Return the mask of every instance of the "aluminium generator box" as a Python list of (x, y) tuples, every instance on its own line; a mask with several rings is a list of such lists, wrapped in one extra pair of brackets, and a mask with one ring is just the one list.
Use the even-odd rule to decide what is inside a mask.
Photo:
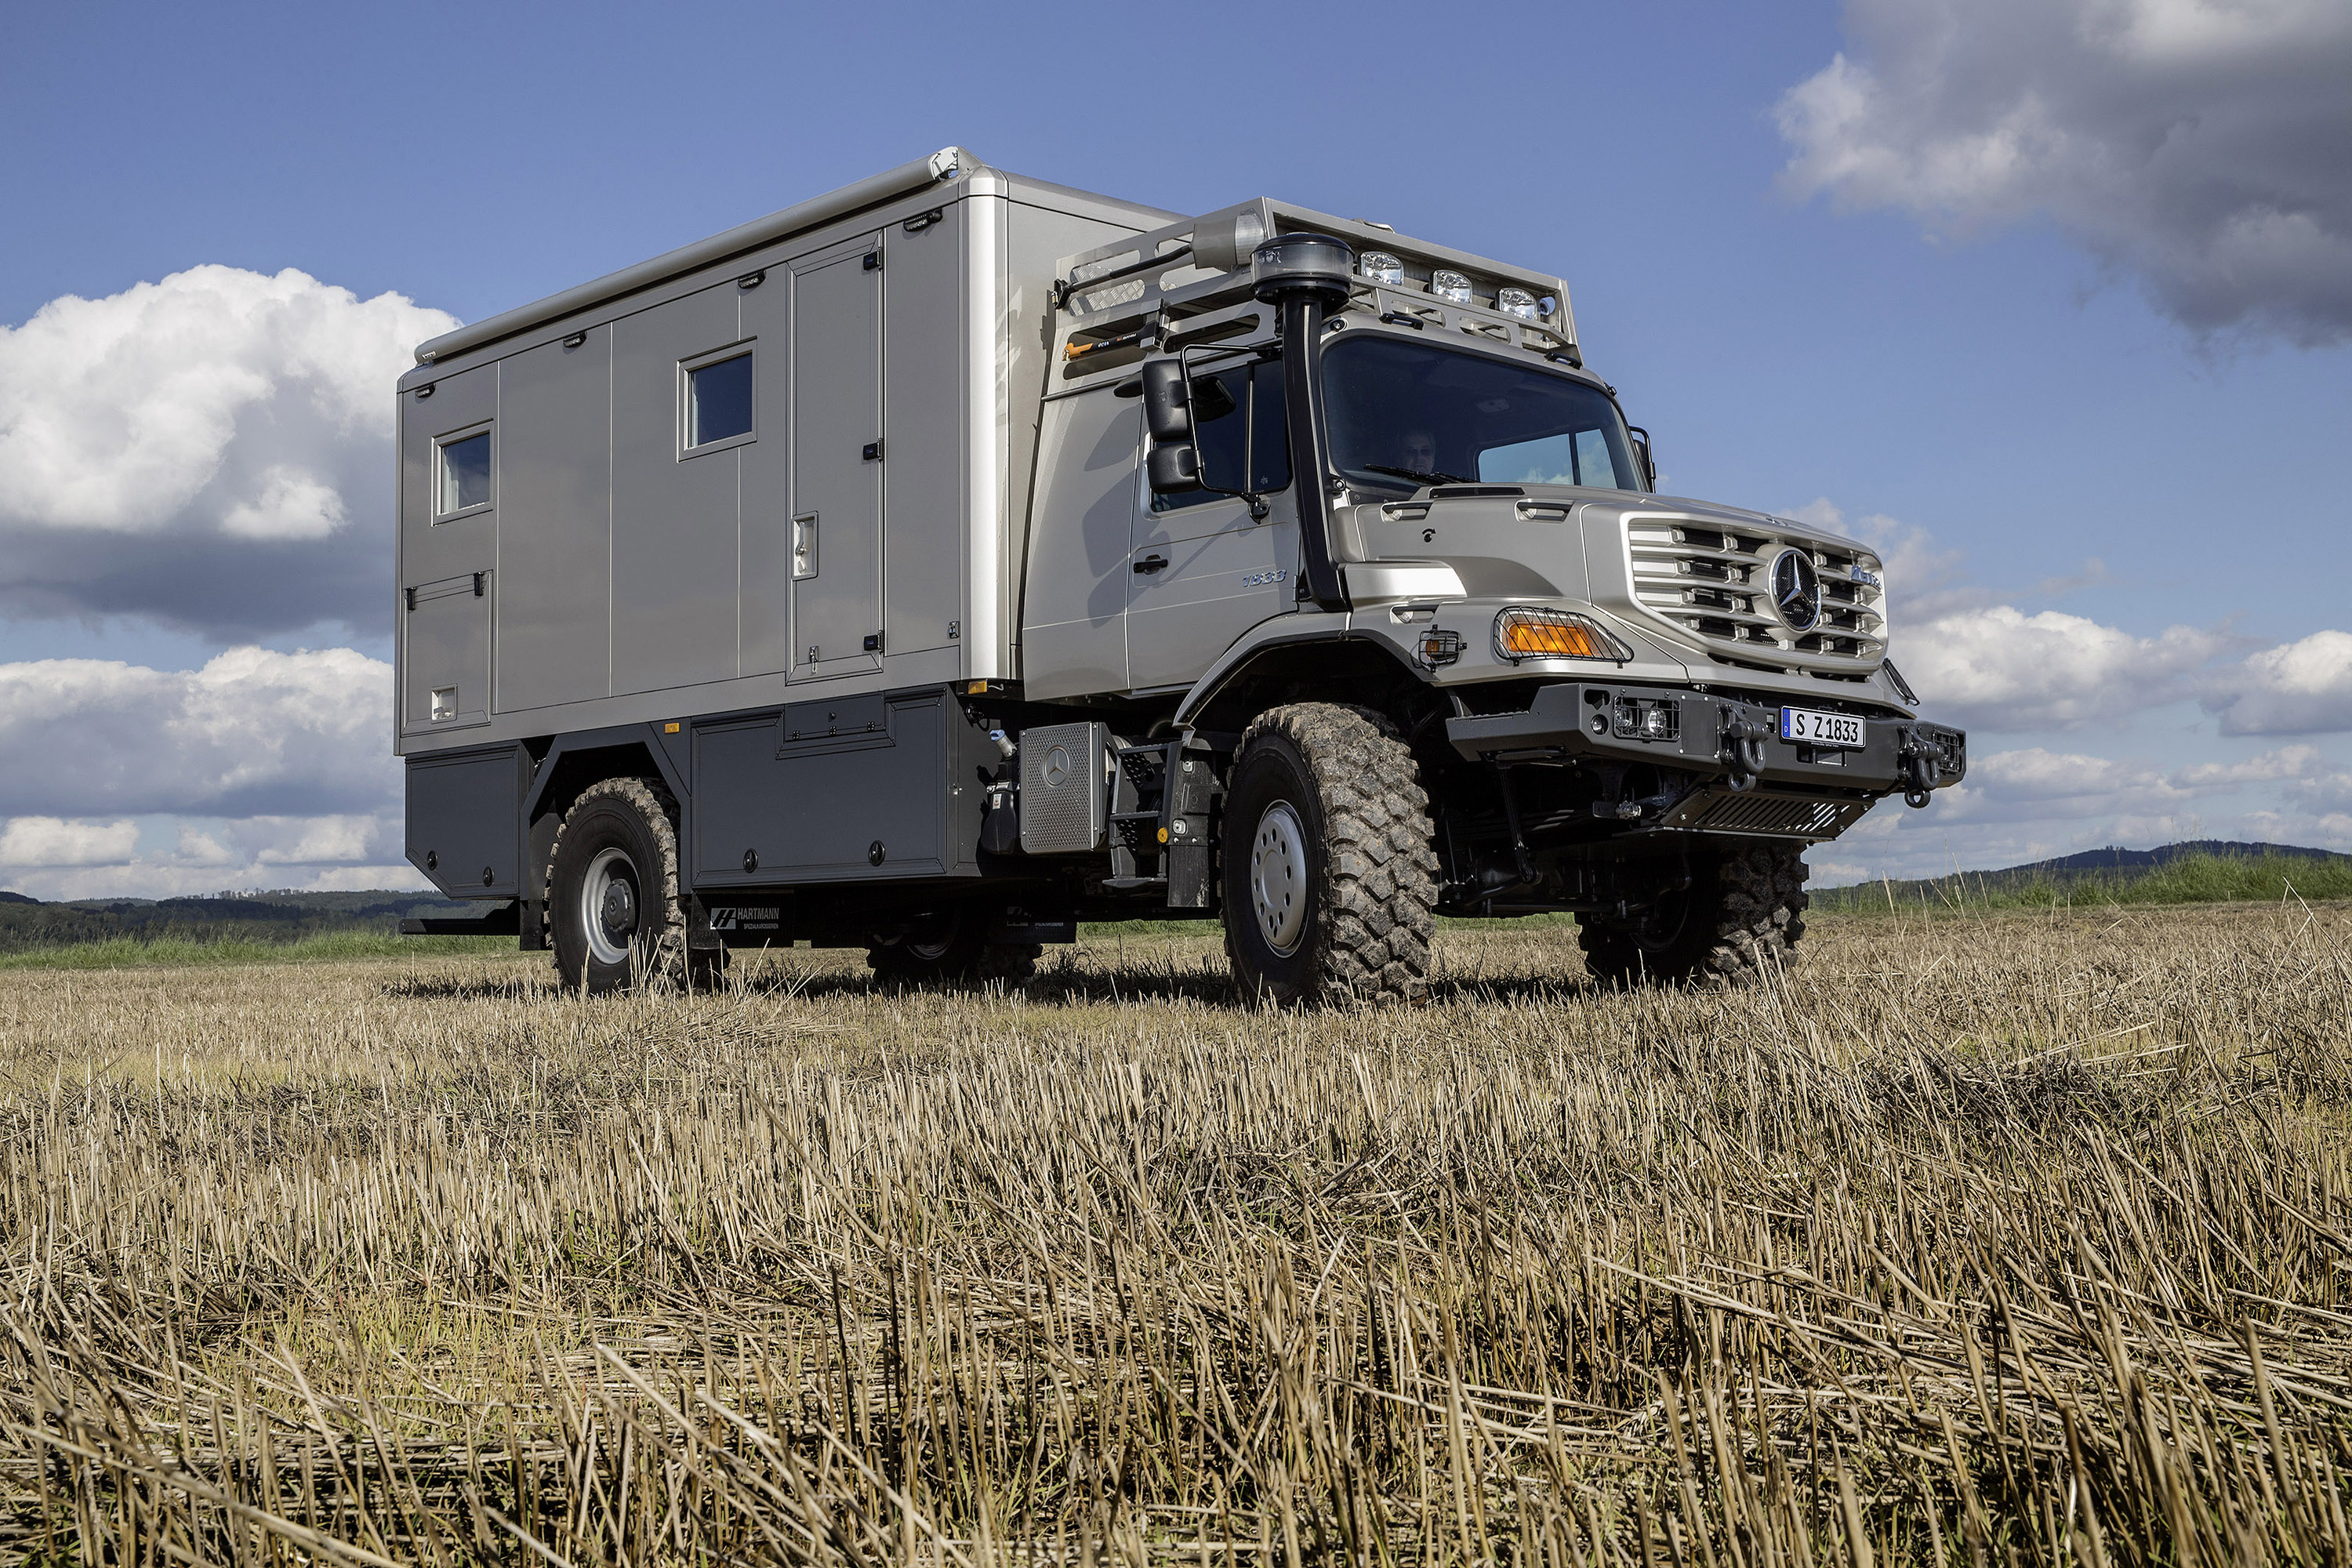
[(956, 148), (425, 344), (399, 385), (395, 750), (412, 761), (558, 734), (1013, 675), (1028, 500), (1056, 259), (1168, 222), (1176, 216), (993, 171)]

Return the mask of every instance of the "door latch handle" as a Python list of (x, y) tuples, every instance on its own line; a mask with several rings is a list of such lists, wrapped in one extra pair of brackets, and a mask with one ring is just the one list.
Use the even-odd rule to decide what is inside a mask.
[(1132, 569), (1136, 574), (1154, 574), (1165, 569), (1170, 563), (1164, 559), (1156, 555), (1134, 562)]

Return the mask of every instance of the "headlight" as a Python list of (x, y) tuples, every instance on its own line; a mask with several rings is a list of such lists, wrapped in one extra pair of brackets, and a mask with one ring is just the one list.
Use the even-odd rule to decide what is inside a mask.
[(1457, 271), (1441, 268), (1433, 274), (1429, 291), (1434, 296), (1457, 303), (1470, 303), (1472, 297), (1472, 284), (1468, 277)]
[(1621, 663), (1632, 660), (1633, 651), (1593, 621), (1580, 615), (1530, 606), (1508, 606), (1498, 614), (1495, 625), (1494, 647), (1497, 657), (1515, 663), (1527, 658), (1574, 658), (1604, 659)]
[(1402, 284), (1404, 278), (1403, 265), (1400, 258), (1387, 252), (1369, 251), (1360, 255), (1358, 265), (1359, 275), (1374, 283), (1394, 286)]
[(1537, 320), (1541, 313), (1538, 299), (1530, 291), (1515, 287), (1504, 287), (1498, 292), (1496, 305), (1501, 312), (1529, 321)]

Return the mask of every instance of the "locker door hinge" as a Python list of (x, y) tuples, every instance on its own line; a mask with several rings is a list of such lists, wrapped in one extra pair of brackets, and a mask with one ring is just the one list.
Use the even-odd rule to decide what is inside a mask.
[(871, 271), (882, 269), (883, 263), (881, 252), (877, 249), (865, 253), (862, 264), (864, 271)]
[(866, 461), (882, 461), (884, 457), (884, 443), (880, 438), (863, 446), (863, 459)]
[(405, 607), (410, 611), (415, 611), (416, 601), (416, 589), (412, 586), (404, 589)]
[(485, 596), (485, 587), (486, 573), (477, 571), (472, 575), (472, 586), (473, 595), (478, 598)]
[(866, 636), (863, 640), (863, 651), (873, 653), (880, 653), (885, 651), (885, 634), (880, 631)]

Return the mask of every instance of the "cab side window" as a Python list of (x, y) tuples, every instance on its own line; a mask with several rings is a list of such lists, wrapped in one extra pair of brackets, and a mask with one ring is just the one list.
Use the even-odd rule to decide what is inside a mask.
[(1227, 500), (1215, 489), (1276, 493), (1288, 488), (1291, 477), (1280, 365), (1239, 365), (1192, 379), (1194, 422), (1200, 444), (1202, 479), (1216, 489), (1152, 496), (1152, 510), (1161, 513)]

